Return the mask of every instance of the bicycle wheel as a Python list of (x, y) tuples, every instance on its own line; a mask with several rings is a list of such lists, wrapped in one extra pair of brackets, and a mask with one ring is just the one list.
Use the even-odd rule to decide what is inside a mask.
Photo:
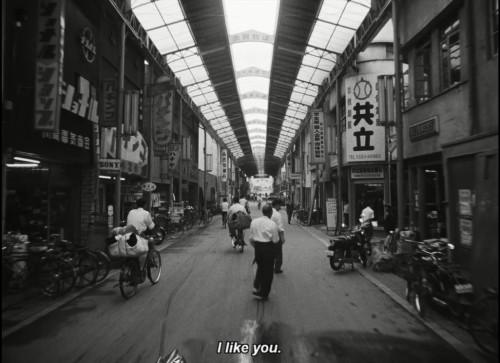
[(109, 273), (110, 269), (110, 260), (108, 256), (103, 252), (99, 250), (90, 250), (92, 251), (88, 251), (93, 254), (96, 259), (98, 265), (97, 266), (97, 270), (96, 283), (101, 281), (105, 279)]
[(207, 224), (211, 223), (211, 222), (213, 218), (213, 214), (210, 212), (208, 213), (207, 214), (206, 218), (206, 222)]
[(75, 283), (75, 287), (80, 288), (86, 287), (94, 283), (95, 283), (97, 277), (98, 263), (95, 257), (91, 254), (85, 251), (84, 252), (80, 252), (76, 255), (77, 269), (77, 278)]
[(147, 264), (147, 274), (148, 278), (152, 284), (156, 284), (159, 280), (161, 275), (161, 259), (160, 254), (156, 249), (152, 254), (151, 259)]
[(184, 228), (178, 223), (171, 223), (168, 227), (167, 232), (168, 230), (167, 235), (169, 238), (176, 239), (180, 238), (183, 234), (184, 232)]
[(9, 259), (5, 262), (6, 269), (5, 267), (4, 273), (6, 278), (6, 291), (13, 294), (22, 292), (26, 290), (29, 285), (29, 262), (27, 258), (13, 258)]
[(301, 211), (301, 213), (299, 215), (299, 223), (302, 225), (307, 225), (309, 221), (308, 216), (308, 215), (307, 211)]
[(469, 330), (476, 344), (487, 353), (491, 355), (498, 356), (498, 296), (489, 296), (481, 298), (474, 306), (474, 309), (469, 320)]
[(127, 299), (133, 296), (136, 292), (138, 283), (137, 278), (138, 273), (139, 275), (139, 269), (137, 261), (133, 259), (126, 259), (122, 264), (120, 272), (119, 283), (120, 290), (123, 297)]
[(66, 260), (58, 258), (47, 258), (41, 260), (37, 272), (37, 280), (38, 286), (43, 294), (50, 297), (57, 296), (61, 296), (67, 293), (75, 286), (76, 278), (76, 272), (72, 264)]
[(294, 211), (292, 215), (293, 220), (297, 223), (300, 223), (299, 216), (299, 211)]

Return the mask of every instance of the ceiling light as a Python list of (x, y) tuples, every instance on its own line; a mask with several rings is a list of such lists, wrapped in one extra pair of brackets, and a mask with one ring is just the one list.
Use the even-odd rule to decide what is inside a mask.
[(29, 163), (17, 164), (17, 163), (15, 164), (6, 164), (7, 167), (24, 168), (34, 168), (38, 167), (38, 164), (31, 163), (27, 164)]
[(25, 158), (21, 157), (17, 157), (17, 156), (13, 158), (14, 160), (23, 161), (30, 163), (32, 163), (39, 164), (40, 162), (41, 161)]

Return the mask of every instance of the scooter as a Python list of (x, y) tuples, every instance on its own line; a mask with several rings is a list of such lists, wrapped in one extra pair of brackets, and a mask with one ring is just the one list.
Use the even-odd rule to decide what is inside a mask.
[(358, 225), (352, 229), (348, 234), (330, 239), (330, 245), (327, 250), (326, 254), (330, 261), (330, 265), (333, 270), (337, 271), (344, 268), (345, 264), (351, 264), (351, 268), (354, 269), (354, 262), (361, 262), (364, 268), (366, 267), (367, 261), (367, 253), (365, 247), (366, 243), (365, 234), (365, 230), (366, 226)]

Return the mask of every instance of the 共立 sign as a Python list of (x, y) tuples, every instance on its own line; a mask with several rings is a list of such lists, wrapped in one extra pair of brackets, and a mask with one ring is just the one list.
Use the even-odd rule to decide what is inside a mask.
[(345, 79), (346, 93), (346, 161), (350, 163), (354, 162), (385, 161), (385, 128), (379, 123), (377, 93), (377, 74), (364, 74), (359, 76), (351, 77)]

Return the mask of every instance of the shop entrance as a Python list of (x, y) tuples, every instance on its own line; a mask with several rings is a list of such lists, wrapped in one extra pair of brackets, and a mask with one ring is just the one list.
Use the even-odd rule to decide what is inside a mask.
[(380, 227), (383, 225), (384, 217), (384, 184), (379, 181), (365, 181), (361, 182), (355, 182), (354, 187), (354, 201), (355, 209), (354, 224), (357, 224), (362, 211), (365, 207), (364, 203), (368, 203), (374, 211), (374, 219)]

